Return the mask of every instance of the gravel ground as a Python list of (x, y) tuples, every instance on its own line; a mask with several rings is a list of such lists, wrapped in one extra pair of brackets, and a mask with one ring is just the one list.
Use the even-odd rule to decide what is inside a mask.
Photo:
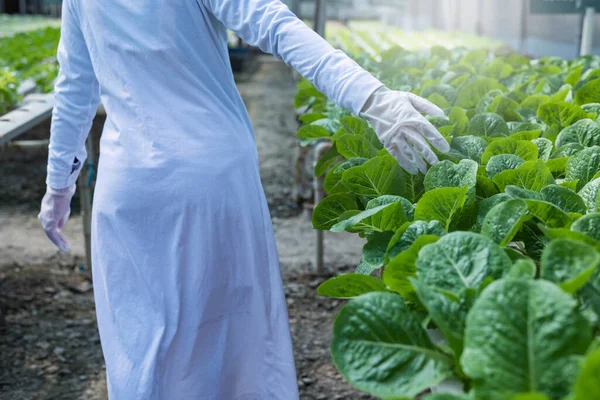
[[(48, 244), (36, 221), (37, 206), (44, 190), (45, 162), (47, 154), (43, 151), (32, 153), (8, 153), (0, 149), (0, 311), (4, 324), (0, 329), (0, 399), (12, 400), (55, 399), (106, 400), (104, 366), (96, 327), (92, 289), (89, 270), (81, 266), (84, 259), (81, 217), (75, 200), (74, 215), (65, 229), (74, 249), (70, 255), (59, 254)], [(292, 111), (292, 99), (295, 91), (287, 66), (264, 59), (253, 74), (240, 80), (239, 87), (254, 125), (261, 162), (261, 174), (273, 219), (283, 273), (302, 400), (317, 399), (370, 399), (345, 383), (331, 362), (329, 351), (332, 321), (342, 303), (316, 297), (316, 287), (325, 278), (315, 276), (313, 271), (314, 235), (308, 214), (291, 199), (294, 157), (297, 151), (296, 124)], [(327, 272), (346, 272), (359, 261), (361, 241), (353, 235), (325, 234)], [(47, 124), (28, 134), (28, 138), (46, 138), (48, 130)], [(101, 126), (100, 119), (95, 126), (96, 140)]]

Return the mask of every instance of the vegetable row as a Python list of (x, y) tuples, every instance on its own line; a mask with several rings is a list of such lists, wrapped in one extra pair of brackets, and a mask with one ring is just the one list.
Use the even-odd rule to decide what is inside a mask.
[(53, 89), (53, 84), (58, 72), (58, 65), (55, 58), (60, 36), (60, 29), (53, 26), (41, 29), (17, 33), (11, 36), (0, 37), (0, 115), (5, 113), (20, 101), (19, 88), (22, 82), (28, 79), (34, 79), (38, 91), (48, 92)]
[[(333, 146), (318, 162), (314, 173), (325, 176), (324, 183), (328, 196), (314, 209), (313, 224), (316, 229), (353, 232), (366, 239), (355, 273), (339, 276), (324, 282), (318, 289), (319, 295), (350, 300), (336, 318), (331, 350), (335, 364), (345, 378), (360, 389), (382, 399), (411, 399), (446, 381), (455, 381), (461, 392), (428, 394), (426, 400), (475, 399), (560, 399), (583, 400), (600, 398), (600, 266), (600, 57), (588, 56), (569, 61), (553, 57), (532, 60), (517, 54), (434, 46), (430, 49), (410, 51), (396, 46), (375, 57), (360, 55), (355, 59), (392, 89), (413, 91), (443, 108), (447, 117), (429, 119), (449, 142), (452, 150), (424, 175), (407, 175), (383, 147), (366, 122), (335, 106), (306, 81), (300, 82), (294, 105), (304, 110), (298, 135), (304, 145), (319, 140), (330, 140)], [(441, 342), (432, 333), (442, 333)]]

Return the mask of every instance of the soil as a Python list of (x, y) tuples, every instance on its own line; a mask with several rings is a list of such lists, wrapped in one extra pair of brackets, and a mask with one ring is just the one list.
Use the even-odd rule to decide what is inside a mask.
[[(73, 204), (73, 215), (64, 230), (74, 249), (68, 254), (59, 253), (48, 243), (36, 220), (37, 207), (44, 191), (46, 151), (19, 153), (0, 148), (0, 322), (0, 368), (0, 399), (21, 400), (69, 399), (106, 400), (104, 366), (95, 319), (93, 295), (89, 268), (85, 265), (82, 220), (76, 198)], [(260, 157), (261, 174), (273, 220), (283, 274), (298, 374), (298, 382), (302, 400), (343, 399), (371, 399), (346, 383), (332, 364), (329, 352), (333, 320), (342, 302), (316, 297), (316, 288), (325, 278), (314, 273), (315, 232), (311, 228), (310, 214), (292, 199), (294, 157), (299, 149), (295, 133), (297, 127), (292, 104), (295, 89), (289, 69), (281, 63), (262, 58), (253, 73), (240, 77), (238, 86), (247, 106), (255, 131)], [(354, 235), (327, 233), (325, 237), (325, 262), (328, 274), (348, 272), (358, 263), (362, 241)], [(44, 124), (19, 139), (48, 138), (48, 125)], [(102, 118), (98, 118), (92, 131), (96, 142), (102, 125)]]

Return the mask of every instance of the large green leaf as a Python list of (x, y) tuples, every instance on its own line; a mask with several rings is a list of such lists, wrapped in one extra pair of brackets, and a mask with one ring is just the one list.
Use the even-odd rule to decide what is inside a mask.
[(594, 121), (590, 119), (581, 119), (571, 125), (564, 128), (557, 137), (555, 143), (556, 147), (559, 148), (567, 144), (574, 143), (581, 145), (583, 147), (588, 147), (600, 145), (600, 126)]
[[(510, 129), (511, 137), (516, 140), (530, 140), (540, 136), (543, 127), (541, 124), (534, 122), (509, 122), (508, 124)], [(534, 137), (528, 137), (519, 139), (517, 135), (521, 133), (528, 135), (532, 135)], [(532, 132), (537, 132), (537, 134), (533, 134)]]
[(499, 173), (503, 171), (508, 170), (515, 169), (525, 162), (521, 157), (511, 154), (499, 154), (491, 157), (488, 161), (486, 167), (486, 172), (488, 177), (492, 179)]
[(314, 172), (315, 176), (319, 177), (325, 174), (331, 167), (337, 163), (340, 158), (340, 154), (339, 154), (335, 145), (334, 145), (326, 151), (319, 159), (315, 167)]
[(476, 106), (480, 98), (490, 91), (495, 89), (504, 90), (505, 88), (499, 83), (495, 79), (483, 77), (473, 77), (458, 89), (455, 105), (456, 106), (467, 109), (472, 108)]
[(392, 258), (386, 267), (383, 274), (383, 279), (385, 283), (391, 290), (401, 294), (407, 301), (416, 301), (415, 291), (410, 279), (416, 277), (416, 261), (420, 250), (425, 246), (429, 244), (434, 243), (439, 239), (437, 236), (425, 234), (415, 239), (411, 246)]
[(493, 207), (502, 202), (510, 200), (512, 197), (505, 193), (499, 193), (484, 199), (479, 202), (478, 207), (477, 222), (477, 226), (480, 227), (483, 223), (484, 219), (487, 214)]
[(533, 161), (538, 159), (538, 148), (534, 142), (523, 140), (515, 140), (511, 138), (494, 139), (487, 147), (481, 158), (482, 164), (487, 164), (491, 157), (497, 155), (506, 154), (515, 155), (526, 161)]
[(323, 114), (319, 113), (307, 113), (309, 114), (304, 114), (298, 117), (298, 120), (306, 124), (309, 124), (315, 121), (322, 119), (327, 118), (327, 116)]
[(346, 193), (351, 191), (342, 181), (342, 177), (344, 172), (349, 169), (353, 167), (361, 165), (369, 160), (365, 158), (353, 158), (339, 164), (331, 168), (327, 173), (325, 177), (324, 183), (324, 187), (326, 191), (329, 195), (337, 193)]
[(535, 191), (539, 191), (544, 187), (550, 184), (554, 184), (555, 181), (551, 172), (542, 160), (535, 161), (529, 161), (522, 164), (516, 169), (503, 171), (494, 176), (493, 180), (502, 190), (508, 185), (513, 185)]
[(583, 149), (583, 148), (580, 144), (576, 143), (570, 143), (557, 148), (556, 151), (552, 154), (551, 158), (558, 158), (569, 157), (577, 153)]
[(596, 400), (600, 398), (600, 348), (595, 348), (588, 353), (583, 361), (574, 386), (574, 400)]
[(425, 390), (436, 385), (451, 375), (451, 360), (436, 349), (421, 326), (420, 321), (407, 307), (400, 295), (388, 293), (369, 293), (352, 300), (342, 308), (335, 321), (332, 345), (332, 354), (333, 360), (338, 369), (347, 380), (359, 389), (381, 398), (413, 397)]
[(438, 163), (431, 167), (427, 173), (424, 180), (424, 185), (426, 192), (439, 188), (456, 187), (461, 188), (468, 187), (467, 196), (465, 203), (466, 208), (473, 206), (476, 190), (478, 164), (472, 160), (462, 160), (457, 164), (451, 162), (446, 160)]
[(414, 175), (407, 172), (403, 170), (404, 185), (403, 190), (404, 194), (403, 196), (408, 200), (414, 203), (416, 203), (420, 198), (424, 191), (424, 187), (423, 183), (424, 179), (424, 174), (420, 173)]
[(569, 227), (573, 221), (569, 215), (553, 204), (546, 201), (529, 199), (524, 200), (527, 204), (530, 214), (545, 224), (548, 228), (556, 228)]
[(520, 104), (521, 108), (531, 110), (537, 112), (538, 108), (542, 105), (550, 102), (550, 96), (537, 94), (529, 96), (523, 100)]
[(465, 333), (465, 346), (461, 361), (463, 371), (473, 380), (476, 387), (494, 394), (494, 399), (509, 399), (512, 395), (525, 392), (541, 392), (553, 399), (561, 398), (568, 394), (578, 370), (578, 356), (584, 352), (591, 340), (591, 332), (587, 321), (576, 312), (577, 302), (551, 282), (526, 279), (503, 279), (488, 286), (476, 302), (468, 315)]
[(479, 197), (483, 198), (487, 198), (499, 193), (500, 191), (496, 184), (489, 178), (483, 173), (479, 173), (477, 176), (477, 185), (476, 192)]
[(581, 108), (586, 112), (591, 114), (595, 114), (600, 115), (600, 103), (588, 103), (590, 104), (585, 104), (581, 105)]
[(453, 107), (450, 111), (448, 115), (449, 119), (454, 126), (453, 132), (453, 136), (457, 136), (461, 135), (465, 132), (468, 125), (469, 119), (466, 114), (466, 113), (462, 108), (458, 107)]
[(577, 190), (579, 190), (592, 179), (600, 170), (600, 146), (594, 146), (582, 150), (569, 158), (566, 167), (566, 174), (565, 178), (568, 180), (578, 180), (577, 186)]
[(467, 135), (490, 137), (498, 137), (509, 136), (509, 129), (507, 124), (500, 115), (492, 113), (477, 114), (470, 120), (467, 129)]
[(462, 290), (468, 288), (478, 290), (486, 279), (495, 279), (500, 277), (509, 270), (512, 263), (507, 254), (493, 241), (482, 235), (470, 232), (454, 232), (443, 236), (438, 242), (425, 247), (420, 251), (416, 263), (418, 279), (426, 285), (458, 296)]
[(553, 143), (549, 139), (543, 138), (537, 138), (530, 141), (537, 146), (538, 150), (538, 158), (544, 161), (548, 161), (552, 153), (553, 147)]
[(420, 95), (425, 98), (428, 98), (433, 95), (437, 94), (443, 98), (447, 103), (452, 104), (456, 101), (456, 90), (453, 86), (445, 84), (435, 84), (433, 85), (429, 85), (422, 88)]
[(485, 113), (488, 107), (493, 101), (496, 97), (503, 94), (503, 90), (495, 89), (488, 92), (479, 99), (475, 107), (476, 112), (477, 114), (481, 114)]
[(372, 146), (378, 150), (383, 147), (376, 134), (373, 129), (369, 127), (367, 123), (363, 120), (359, 118), (351, 116), (347, 116), (339, 120), (343, 128), (344, 132), (351, 134), (359, 135), (365, 137)]
[(541, 227), (546, 237), (550, 239), (567, 238), (577, 241), (585, 243), (593, 247), (598, 251), (600, 251), (600, 243), (593, 238), (585, 234), (578, 231), (572, 230), (574, 226), (571, 226), (571, 229), (567, 228), (553, 228)]
[(447, 231), (456, 223), (461, 214), (464, 205), (467, 198), (468, 186), (463, 188), (441, 188), (432, 190), (425, 193), (418, 202), (415, 209), (415, 219), (419, 220), (428, 221), (438, 220)]
[(552, 158), (547, 161), (546, 160), (546, 165), (549, 169), (555, 178), (559, 177), (564, 176), (568, 159), (568, 157), (561, 157), (559, 158)]
[(446, 232), (444, 228), (439, 221), (434, 220), (429, 222), (423, 221), (408, 222), (400, 229), (396, 232), (388, 244), (387, 255), (389, 259), (395, 258), (395, 256), (411, 247), (418, 237), (425, 235), (432, 235), (440, 237), (444, 235)]
[(557, 185), (550, 185), (543, 188), (541, 192), (544, 200), (555, 205), (566, 213), (576, 213), (585, 214), (586, 210), (585, 204), (582, 198), (573, 191), (565, 187)]
[(376, 156), (378, 151), (365, 137), (353, 134), (343, 134), (334, 141), (339, 154), (348, 159), (353, 158), (371, 158)]
[(590, 115), (583, 111), (579, 106), (565, 102), (552, 102), (541, 105), (538, 110), (537, 115), (541, 121), (550, 126), (555, 126), (559, 129), (562, 129), (575, 123), (576, 121), (590, 117)]
[(322, 126), (312, 125), (304, 125), (298, 130), (297, 135), (302, 141), (304, 145), (312, 143), (314, 140), (322, 138), (329, 138), (330, 134), (328, 130)]
[(359, 266), (355, 270), (356, 273), (370, 275), (376, 270), (380, 268), (384, 265), (386, 255), (389, 241), (393, 234), (390, 232), (383, 232), (381, 233), (370, 233), (368, 241), (363, 247)]
[(392, 231), (394, 232), (402, 226), (406, 221), (411, 220), (414, 213), (414, 206), (404, 198), (397, 196), (386, 195), (370, 200), (367, 204), (367, 210), (387, 204), (394, 203), (392, 207), (386, 209), (382, 212), (376, 214), (371, 217), (372, 224), (383, 231)]
[(353, 298), (367, 293), (379, 291), (387, 291), (386, 287), (382, 280), (373, 276), (358, 274), (346, 274), (331, 278), (322, 283), (317, 290), (317, 294), (320, 296), (345, 299)]
[(585, 215), (573, 223), (570, 230), (584, 234), (600, 242), (600, 213), (591, 213), (586, 215)]
[(403, 171), (394, 158), (388, 155), (383, 155), (375, 157), (361, 165), (349, 169), (344, 172), (342, 178), (343, 183), (352, 191), (359, 195), (373, 198), (384, 195), (397, 195), (402, 196), (404, 191), (404, 176)]
[(418, 280), (412, 279), (411, 281), (421, 303), (425, 306), (429, 315), (436, 325), (442, 332), (446, 340), (453, 351), (457, 360), (459, 359), (463, 349), (464, 331), (467, 314), (473, 302), (473, 296), (468, 294), (472, 292), (464, 291), (459, 299), (455, 299), (443, 292), (429, 287)]
[(517, 259), (512, 266), (507, 276), (511, 278), (528, 279), (534, 279), (537, 273), (537, 267), (535, 263), (532, 259), (525, 257), (526, 258)]
[(466, 158), (470, 159), (479, 163), (481, 162), (481, 158), (488, 144), (488, 143), (484, 138), (476, 136), (469, 135), (463, 136), (456, 137), (452, 140), (451, 144), (451, 148), (456, 150), (461, 154), (462, 158)]
[(560, 285), (562, 289), (569, 293), (574, 293), (588, 282), (600, 262), (600, 254), (592, 247), (582, 242), (564, 238), (552, 240), (543, 251), (541, 261), (541, 277)]
[(488, 105), (486, 111), (500, 115), (505, 121), (519, 121), (521, 118), (517, 111), (520, 107), (518, 102), (505, 95), (502, 95), (495, 97), (491, 104)]
[(575, 103), (580, 105), (588, 103), (600, 103), (600, 79), (594, 79), (584, 85), (577, 90), (575, 97)]
[(578, 193), (578, 194), (583, 200), (589, 212), (600, 211), (599, 202), (600, 198), (599, 194), (600, 184), (600, 178), (596, 178), (586, 184)]
[(324, 128), (327, 129), (330, 134), (330, 135), (336, 133), (339, 129), (340, 131), (341, 126), (340, 122), (338, 120), (330, 118), (326, 118), (322, 119), (319, 119), (311, 123), (312, 126), (319, 126)]
[(513, 238), (521, 227), (523, 223), (529, 219), (527, 203), (523, 200), (519, 199), (513, 199), (497, 205), (488, 212), (483, 222), (482, 226), (481, 233), (493, 240), (501, 246), (506, 246)]
[(505, 193), (514, 198), (521, 199), (544, 200), (543, 195), (539, 192), (534, 191), (525, 189), (514, 185), (510, 185), (505, 187)]
[(357, 210), (358, 206), (354, 195), (346, 194), (334, 194), (328, 196), (319, 203), (315, 209), (312, 216), (313, 228), (321, 230), (328, 230), (339, 221), (339, 217), (347, 211), (352, 210)]
[(360, 231), (372, 231), (377, 232), (394, 231), (402, 226), (408, 219), (400, 196), (383, 196), (370, 201), (367, 206), (367, 209), (344, 220), (338, 219), (339, 221), (329, 229), (334, 232), (340, 232), (345, 230)]

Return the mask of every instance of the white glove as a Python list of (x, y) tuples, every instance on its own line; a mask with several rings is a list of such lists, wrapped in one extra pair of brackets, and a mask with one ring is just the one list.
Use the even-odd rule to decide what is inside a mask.
[(64, 189), (54, 189), (47, 186), (47, 191), (42, 200), (40, 212), (38, 218), (49, 240), (58, 248), (63, 252), (67, 252), (71, 249), (68, 241), (64, 238), (60, 232), (66, 223), (70, 214), (70, 203), (76, 189), (75, 185)]
[(439, 161), (437, 156), (431, 149), (427, 141), (441, 152), (447, 152), (450, 148), (448, 143), (438, 131), (421, 113), (439, 117), (445, 117), (444, 112), (431, 102), (409, 92), (394, 91), (382, 86), (371, 95), (361, 111), (360, 116), (368, 121), (384, 146), (388, 151), (408, 173), (415, 174), (419, 171), (425, 173), (428, 169), (423, 157), (431, 166)]

